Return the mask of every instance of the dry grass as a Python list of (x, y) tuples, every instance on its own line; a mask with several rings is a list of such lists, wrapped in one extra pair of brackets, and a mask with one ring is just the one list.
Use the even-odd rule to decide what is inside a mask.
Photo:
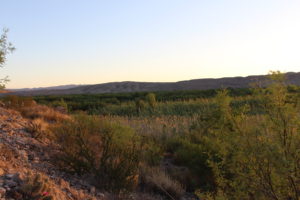
[(38, 118), (29, 122), (27, 126), (25, 128), (27, 132), (31, 133), (32, 137), (38, 139), (42, 138), (42, 137), (47, 135), (49, 131), (48, 132), (48, 128), (49, 124), (42, 119)]
[(0, 160), (11, 161), (16, 157), (16, 152), (11, 148), (7, 145), (3, 143), (0, 143), (0, 154), (1, 158)]
[(141, 181), (143, 185), (144, 183), (144, 188), (153, 192), (157, 192), (167, 196), (171, 199), (173, 200), (178, 199), (185, 193), (185, 189), (183, 187), (179, 182), (173, 179), (164, 171), (159, 168), (155, 167), (142, 167), (141, 172)]
[(66, 120), (70, 118), (69, 116), (61, 113), (49, 107), (42, 105), (34, 105), (36, 106), (24, 107), (20, 108), (19, 111), (21, 112), (22, 116), (26, 118), (35, 119), (39, 118), (45, 120), (43, 121), (52, 122), (60, 122)]

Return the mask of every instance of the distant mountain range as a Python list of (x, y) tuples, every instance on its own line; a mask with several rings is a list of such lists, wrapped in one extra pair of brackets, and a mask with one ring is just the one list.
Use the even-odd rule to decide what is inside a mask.
[[(120, 82), (115, 82), (99, 84), (91, 85), (70, 85), (41, 88), (10, 90), (9, 94), (22, 95), (51, 95), (74, 94), (88, 94), (111, 93), (138, 92), (151, 91), (167, 91), (190, 90), (205, 90), (209, 89), (230, 88), (249, 88), (251, 83), (258, 82), (265, 86), (267, 79), (267, 75), (257, 75), (259, 76), (235, 77), (231, 77), (212, 79), (214, 78), (206, 79), (197, 79), (184, 81), (174, 82), (134, 82), (130, 81)], [(288, 72), (290, 73), (286, 73), (287, 83), (300, 86), (300, 73)]]
[(45, 87), (29, 88), (13, 89), (8, 89), (8, 91), (15, 92), (35, 91), (46, 90), (55, 90), (68, 89), (80, 86), (83, 86), (81, 85), (70, 84), (70, 85), (54, 86), (49, 87)]

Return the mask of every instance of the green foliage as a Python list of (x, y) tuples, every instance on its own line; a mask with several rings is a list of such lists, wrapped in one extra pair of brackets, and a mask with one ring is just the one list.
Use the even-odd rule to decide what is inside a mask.
[(135, 101), (136, 111), (139, 116), (141, 112), (145, 109), (146, 105), (145, 101), (141, 99), (138, 99)]
[(94, 116), (80, 115), (74, 117), (74, 120), (65, 122), (52, 130), (56, 136), (56, 141), (61, 147), (62, 154), (60, 158), (62, 167), (72, 172), (80, 174), (91, 173), (95, 175), (96, 183), (99, 188), (103, 188), (110, 191), (120, 191), (124, 189), (130, 190), (135, 184), (139, 161), (139, 139), (135, 133), (130, 128), (109, 122)]
[(150, 93), (146, 95), (146, 100), (152, 110), (154, 110), (156, 106), (156, 97), (154, 93)]
[(185, 134), (175, 134), (167, 140), (157, 144), (161, 146), (166, 145), (165, 151), (172, 155), (173, 165), (188, 167), (192, 175), (185, 184), (189, 190), (197, 189), (200, 198), (207, 199), (299, 199), (300, 185), (299, 166), (300, 154), (300, 114), (299, 93), (296, 86), (290, 93), (291, 88), (287, 88), (281, 73), (275, 72), (270, 75), (270, 85), (266, 88), (254, 88), (252, 98), (256, 99), (257, 110), (253, 110), (248, 100), (237, 107), (234, 102), (238, 99), (230, 97), (227, 90), (221, 90), (210, 103), (203, 107), (201, 114), (196, 116), (196, 120)]
[[(12, 53), (15, 49), (12, 45), (12, 44), (8, 42), (7, 33), (8, 33), (8, 29), (4, 29), (2, 35), (0, 37), (0, 67), (4, 67), (3, 66), (5, 63), (7, 58), (7, 54)], [(0, 80), (0, 89), (5, 87), (5, 83), (8, 82), (8, 78), (6, 77), (1, 79)]]
[(215, 187), (213, 171), (207, 162), (209, 156), (207, 152), (208, 151), (207, 147), (201, 144), (197, 144), (187, 139), (180, 137), (174, 137), (167, 143), (168, 147), (168, 151), (174, 153), (174, 162), (176, 165), (188, 167), (193, 175), (194, 176), (189, 178), (188, 182), (185, 183), (187, 188), (192, 191), (200, 187), (201, 188), (206, 191), (212, 191)]
[(51, 103), (51, 107), (52, 106), (56, 108), (59, 108), (60, 107), (64, 109), (66, 111), (68, 111), (68, 105), (64, 100), (63, 98), (58, 101), (55, 101)]
[(141, 158), (147, 165), (151, 166), (155, 166), (159, 165), (163, 157), (163, 155), (162, 157), (163, 151), (159, 144), (155, 142), (148, 137), (144, 137), (143, 139), (142, 146)]
[[(235, 113), (231, 111), (228, 105), (226, 96), (222, 95), (221, 101), (218, 100), (218, 107), (221, 117), (215, 128), (209, 128), (210, 135), (205, 136), (203, 145), (207, 146), (214, 145), (214, 151), (209, 151), (210, 158), (207, 161), (214, 174), (216, 185), (215, 192), (208, 195), (216, 198), (220, 198), (220, 193), (223, 199), (299, 199), (299, 189), (300, 179), (298, 172), (300, 168), (299, 163), (300, 153), (299, 155), (300, 140), (299, 133), (300, 129), (299, 122), (299, 107), (294, 98), (290, 96), (284, 83), (281, 74), (277, 72), (271, 74), (272, 80), (272, 84), (267, 88), (257, 88), (256, 95), (264, 111), (263, 115), (248, 116), (245, 112)], [(205, 188), (201, 188), (201, 192), (205, 193)]]
[[(45, 104), (50, 106), (59, 102), (62, 98), (68, 106), (68, 110), (71, 112), (75, 112), (79, 110), (86, 111), (90, 114), (110, 115), (127, 116), (156, 116), (171, 115), (190, 116), (201, 112), (203, 107), (203, 101), (210, 101), (216, 94), (218, 90), (206, 90), (202, 91), (186, 91), (158, 92), (148, 93), (144, 92), (132, 93), (95, 94), (73, 95), (67, 95), (37, 96), (33, 98), (39, 103)], [(250, 89), (228, 89), (229, 96), (240, 97), (244, 97), (246, 98), (233, 101), (232, 103), (238, 106), (246, 101), (251, 101), (247, 97), (253, 93)], [(139, 103), (138, 100), (142, 100)]]

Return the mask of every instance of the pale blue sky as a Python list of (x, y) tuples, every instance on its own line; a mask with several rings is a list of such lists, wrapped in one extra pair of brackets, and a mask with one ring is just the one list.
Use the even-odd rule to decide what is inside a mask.
[(17, 49), (9, 58), (5, 68), (0, 69), (0, 76), (8, 75), (12, 81), (6, 87), (11, 88), (36, 87), (69, 84), (88, 84), (118, 81), (175, 81), (200, 78), (210, 78), (230, 76), (243, 76), (255, 74), (266, 74), (269, 70), (294, 71), (300, 72), (300, 0), (162, 0), (23, 0), (0, 0), (1, 4), (0, 21), (0, 28), (6, 27), (10, 29), (9, 37)]

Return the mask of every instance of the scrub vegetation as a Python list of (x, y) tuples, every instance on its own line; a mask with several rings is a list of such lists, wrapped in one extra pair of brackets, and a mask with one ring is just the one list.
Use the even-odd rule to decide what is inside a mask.
[[(2, 100), (5, 104), (18, 110), (25, 116), (33, 119), (38, 118), (52, 122), (49, 126), (44, 137), (49, 138), (59, 146), (54, 163), (68, 173), (84, 176), (90, 174), (93, 185), (98, 189), (120, 194), (135, 192), (158, 195), (166, 199), (179, 199), (188, 194), (203, 199), (272, 199), (277, 200), (300, 199), (300, 87), (286, 85), (284, 75), (279, 72), (272, 72), (269, 76), (271, 84), (264, 88), (254, 87), (250, 89), (234, 89), (213, 90), (198, 92), (194, 91), (120, 94), (84, 95), (58, 96), (20, 97), (7, 96)], [(35, 105), (33, 100), (54, 107), (35, 116), (31, 112), (33, 108), (42, 105)], [(51, 115), (49, 110), (61, 109), (62, 106), (69, 114), (69, 118), (64, 114), (55, 116)], [(40, 125), (31, 125), (32, 133), (42, 129)], [(44, 134), (35, 134), (42, 138)]]

